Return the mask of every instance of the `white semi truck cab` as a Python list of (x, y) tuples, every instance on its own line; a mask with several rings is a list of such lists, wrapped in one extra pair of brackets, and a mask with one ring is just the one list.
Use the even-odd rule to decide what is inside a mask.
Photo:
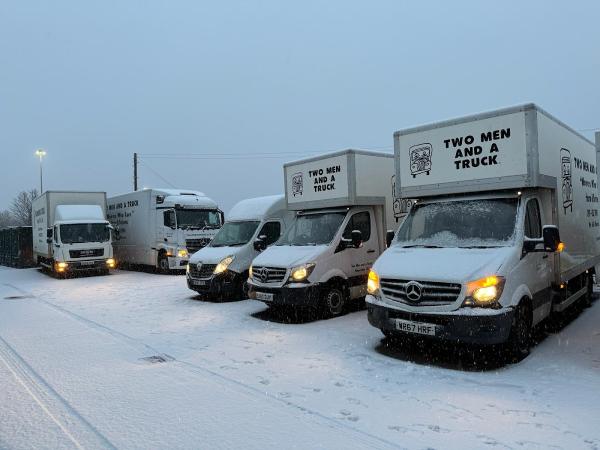
[(56, 273), (67, 273), (92, 270), (104, 273), (115, 267), (116, 263), (113, 257), (111, 226), (106, 217), (106, 194), (102, 192), (47, 191), (32, 201), (33, 241), (34, 262)]
[(270, 305), (322, 308), (330, 315), (341, 314), (347, 301), (366, 296), (367, 273), (375, 260), (386, 249), (387, 230), (395, 230), (402, 217), (395, 206), (392, 189), (394, 172), (392, 154), (347, 150), (286, 164), (284, 168), (287, 208), (296, 212), (294, 219), (280, 240), (257, 256), (253, 261), (248, 280), (249, 296)]
[(118, 239), (114, 242), (115, 254), (120, 263), (129, 266), (142, 265), (155, 267), (164, 272), (185, 270), (191, 254), (206, 246), (224, 223), (224, 216), (215, 201), (198, 191), (174, 189), (145, 189), (108, 198), (108, 218), (118, 231)]
[(369, 275), (368, 316), (370, 323), (388, 336), (418, 335), (436, 339), (481, 344), (508, 343), (517, 357), (526, 355), (529, 349), (531, 329), (554, 312), (559, 313), (579, 299), (589, 300), (592, 289), (592, 275), (600, 258), (600, 222), (598, 215), (597, 155), (595, 145), (533, 104), (515, 107), (401, 131), (395, 134), (395, 153), (399, 195), (418, 198), (391, 245), (375, 263)]

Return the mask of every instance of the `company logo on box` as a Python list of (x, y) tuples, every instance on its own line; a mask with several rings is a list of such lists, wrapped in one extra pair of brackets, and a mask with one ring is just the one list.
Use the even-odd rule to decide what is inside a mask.
[(301, 172), (297, 172), (299, 173), (295, 173), (292, 177), (292, 194), (295, 198), (297, 195), (302, 196), (303, 194), (303, 189), (304, 185), (303, 180), (303, 173)]
[(419, 174), (425, 173), (429, 176), (432, 165), (432, 146), (429, 142), (416, 145), (409, 148), (410, 166), (411, 176), (414, 178)]

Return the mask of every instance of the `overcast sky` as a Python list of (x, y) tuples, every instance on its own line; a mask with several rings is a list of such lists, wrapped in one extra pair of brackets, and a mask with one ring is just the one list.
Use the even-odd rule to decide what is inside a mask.
[[(174, 186), (202, 190), (216, 200), (226, 212), (239, 199), (283, 192), (282, 162), (327, 151), (351, 147), (392, 151), (394, 131), (410, 126), (533, 100), (577, 130), (600, 128), (600, 1), (547, 2), (375, 1), (209, 1), (5, 1), (0, 2), (0, 209), (6, 208), (18, 191), (40, 186), (35, 149), (42, 146), (48, 152), (44, 165), (44, 189), (105, 190), (110, 195), (132, 190), (132, 153), (141, 153), (140, 186)], [(154, 159), (144, 154), (210, 154), (212, 159)], [(258, 153), (266, 155), (259, 159), (247, 158)], [(593, 131), (583, 133), (592, 139)]]

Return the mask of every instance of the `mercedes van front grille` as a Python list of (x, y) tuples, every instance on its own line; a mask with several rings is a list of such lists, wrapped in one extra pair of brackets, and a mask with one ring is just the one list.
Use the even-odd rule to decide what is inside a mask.
[(406, 304), (416, 306), (431, 306), (451, 304), (457, 300), (461, 291), (461, 284), (455, 283), (433, 282), (427, 281), (401, 280), (385, 278), (381, 280), (381, 291), (386, 298)]
[(254, 279), (262, 283), (282, 283), (284, 280), (288, 269), (283, 268), (265, 267), (253, 267), (253, 279)]

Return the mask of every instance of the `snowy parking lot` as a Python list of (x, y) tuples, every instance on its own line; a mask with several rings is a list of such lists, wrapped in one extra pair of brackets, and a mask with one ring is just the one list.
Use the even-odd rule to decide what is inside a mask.
[(364, 309), (330, 320), (290, 322), (272, 315), (262, 303), (251, 300), (219, 303), (201, 300), (186, 287), (185, 277), (121, 271), (105, 276), (57, 280), (34, 269), (18, 270), (1, 267), (0, 278), (0, 448), (423, 448), (600, 449), (600, 300), (584, 311), (573, 311), (559, 331), (539, 333), (539, 341), (525, 361), (507, 365), (472, 363), (473, 351), (444, 348), (425, 353), (423, 344), (401, 349), (384, 340), (380, 332), (368, 324)]

